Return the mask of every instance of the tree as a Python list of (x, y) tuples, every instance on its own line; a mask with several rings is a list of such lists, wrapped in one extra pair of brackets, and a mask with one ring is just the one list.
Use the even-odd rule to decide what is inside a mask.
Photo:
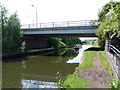
[(10, 53), (17, 52), (21, 50), (22, 42), (20, 39), (22, 36), (22, 30), (20, 28), (20, 21), (18, 17), (17, 13), (15, 13), (9, 16), (11, 17), (8, 17), (8, 11), (4, 8), (6, 7), (4, 7), (1, 5), (0, 4), (1, 10), (0, 15), (1, 13), (1, 19), (2, 33), (2, 44), (3, 54), (6, 53)]
[(55, 48), (59, 48), (64, 47), (74, 46), (76, 44), (81, 44), (81, 40), (77, 37), (62, 37), (56, 38), (58, 37), (54, 38), (55, 37), (51, 38), (50, 39), (50, 45)]
[(120, 18), (120, 2), (115, 1), (111, 1), (109, 2), (103, 6), (103, 8), (99, 11), (98, 16), (99, 17), (98, 21), (102, 22), (101, 23), (98, 29), (97, 34), (100, 42), (104, 42), (106, 38), (106, 37), (112, 39), (112, 38), (117, 36), (118, 39), (120, 36), (120, 20), (119, 22)]

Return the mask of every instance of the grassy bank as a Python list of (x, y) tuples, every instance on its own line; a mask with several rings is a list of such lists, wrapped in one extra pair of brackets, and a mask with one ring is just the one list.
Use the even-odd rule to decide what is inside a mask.
[[(64, 88), (85, 88), (90, 85), (90, 82), (86, 81), (88, 80), (85, 80), (73, 75), (68, 75), (67, 79), (65, 81), (62, 86)], [(92, 64), (94, 57), (96, 53), (96, 51), (85, 51), (83, 62), (83, 63), (79, 65), (76, 69), (81, 69), (93, 67), (93, 64)]]
[[(68, 75), (67, 79), (65, 81), (62, 85), (63, 88), (87, 88), (90, 84), (90, 82), (88, 81), (73, 75)], [(101, 61), (103, 68), (106, 69), (109, 73), (111, 77), (111, 81), (109, 87), (110, 88), (112, 89), (117, 88), (120, 86), (119, 84), (120, 82), (119, 81), (114, 79), (111, 67), (110, 67), (109, 63), (106, 58), (105, 55), (104, 51), (99, 51), (99, 57)], [(83, 63), (79, 65), (76, 69), (79, 69), (84, 70), (84, 69), (93, 67), (93, 61), (96, 54), (96, 51), (85, 51), (83, 61)]]
[(75, 69), (83, 69), (81, 68), (85, 69), (83, 68), (89, 68), (93, 67), (93, 63), (92, 65), (94, 57), (96, 53), (96, 51), (85, 51), (84, 58), (82, 64), (81, 64)]
[(73, 75), (69, 75), (64, 83), (63, 87), (66, 88), (86, 88), (89, 84), (89, 82), (78, 77)]
[(105, 69), (110, 73), (110, 76), (112, 74), (112, 70), (110, 66), (108, 61), (107, 60), (105, 56), (105, 52), (103, 51), (99, 51), (99, 55), (102, 65), (104, 68)]

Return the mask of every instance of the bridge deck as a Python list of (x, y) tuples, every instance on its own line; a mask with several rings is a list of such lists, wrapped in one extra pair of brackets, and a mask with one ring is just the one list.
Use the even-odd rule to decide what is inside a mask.
[(46, 36), (44, 35), (49, 36), (59, 36), (63, 35), (61, 36), (66, 35), (70, 36), (74, 36), (78, 35), (76, 36), (91, 37), (96, 37), (96, 30), (98, 27), (98, 22), (93, 23), (89, 20), (86, 20), (82, 21), (78, 21), (80, 22), (76, 21), (76, 22), (74, 21), (65, 23), (65, 22), (61, 24), (55, 23), (56, 22), (51, 23), (47, 23), (46, 25), (46, 23), (42, 25), (41, 23), (39, 27), (38, 25), (40, 24), (36, 24), (36, 27), (33, 27), (33, 25), (27, 25), (27, 27), (22, 27), (22, 30), (24, 30), (24, 35), (31, 35), (42, 36), (40, 35), (44, 36), (42, 35)]

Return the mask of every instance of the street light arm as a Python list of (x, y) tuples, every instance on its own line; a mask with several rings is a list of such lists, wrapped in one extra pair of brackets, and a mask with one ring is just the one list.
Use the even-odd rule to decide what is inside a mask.
[(33, 5), (31, 5), (31, 6), (36, 8), (37, 11), (37, 8), (37, 7)]

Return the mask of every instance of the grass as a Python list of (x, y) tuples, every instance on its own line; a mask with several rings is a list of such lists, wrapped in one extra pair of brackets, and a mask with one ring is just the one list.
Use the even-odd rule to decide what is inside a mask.
[[(62, 85), (63, 88), (85, 88), (91, 84), (86, 80), (85, 80), (73, 75), (69, 75), (65, 81)], [(93, 67), (93, 63), (92, 65), (95, 54), (96, 56), (96, 51), (85, 51), (83, 63), (79, 65), (76, 69), (81, 69), (84, 68), (82, 69), (87, 68)]]
[(63, 88), (87, 88), (85, 87), (89, 86), (89, 82), (83, 79), (80, 79), (80, 78), (73, 75), (69, 75), (63, 85)]
[(110, 76), (112, 74), (112, 70), (109, 64), (109, 63), (106, 58), (105, 55), (104, 51), (99, 51), (99, 55), (102, 65), (104, 68), (105, 69), (110, 73)]
[[(107, 60), (105, 56), (105, 55), (104, 51), (99, 51), (99, 56), (102, 63), (102, 65), (104, 68), (105, 69), (108, 71), (112, 79), (110, 84), (109, 86), (112, 90), (116, 90), (118, 89), (116, 88), (120, 88), (120, 80), (116, 80), (113, 75), (112, 73), (113, 73), (108, 61)], [(119, 90), (120, 90), (120, 89), (119, 89)]]
[(96, 51), (85, 51), (84, 58), (82, 64), (79, 65), (76, 69), (89, 68), (93, 67), (93, 63), (92, 65), (94, 58), (95, 54), (96, 56)]

